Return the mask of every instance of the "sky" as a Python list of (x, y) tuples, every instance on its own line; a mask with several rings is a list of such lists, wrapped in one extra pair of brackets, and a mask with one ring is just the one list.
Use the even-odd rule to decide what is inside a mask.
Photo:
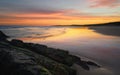
[(66, 25), (79, 24), (79, 25), (94, 24), (100, 23), (115, 22), (120, 21), (120, 0), (0, 0), (0, 25), (32, 25), (36, 26), (43, 25)]

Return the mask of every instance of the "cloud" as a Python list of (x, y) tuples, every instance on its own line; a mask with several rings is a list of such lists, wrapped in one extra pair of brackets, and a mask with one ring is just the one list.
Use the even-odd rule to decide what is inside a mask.
[[(32, 0), (13, 0), (9, 1), (1, 0), (0, 3), (0, 14), (7, 14), (5, 13), (9, 14), (7, 13), (12, 14), (10, 13), (18, 14), (23, 13), (21, 14), (26, 13), (36, 14), (34, 13), (39, 14), (37, 13), (42, 14), (56, 14), (54, 13), (58, 14), (62, 14), (73, 11), (70, 9), (66, 10), (65, 8), (65, 10), (61, 10), (61, 9), (62, 8), (58, 9), (54, 7), (43, 5), (42, 2), (38, 5), (37, 4), (38, 4), (37, 1), (35, 5), (33, 2), (32, 4)], [(27, 2), (24, 2), (25, 1)]]
[(70, 12), (74, 11), (72, 9), (68, 9), (62, 10), (58, 9), (46, 8), (39, 8), (27, 7), (23, 7), (19, 8), (19, 7), (8, 8), (4, 7), (0, 7), (0, 11), (2, 11), (0, 13), (11, 13), (9, 14), (13, 13), (18, 14), (29, 13), (33, 14), (32, 13), (36, 14), (34, 13), (39, 14), (37, 13), (42, 14), (56, 14), (54, 13), (58, 14), (61, 14)]
[(22, 20), (27, 19), (62, 19), (64, 18), (54, 17), (21, 17), (13, 16), (9, 16), (3, 15), (5, 16), (1, 15), (0, 18), (1, 19), (18, 19), (20, 20), (24, 19)]
[(95, 7), (93, 8), (102, 7), (110, 7), (114, 8), (115, 7), (119, 7), (120, 5), (120, 0), (87, 0), (90, 2), (91, 2), (90, 8), (91, 7)]
[(60, 14), (58, 15), (63, 14), (67, 14), (77, 11), (73, 9), (62, 9), (64, 8), (60, 9), (56, 9), (51, 7), (37, 7), (29, 6), (21, 5), (17, 5), (13, 4), (13, 5), (9, 3), (8, 3), (4, 5), (2, 5), (4, 4), (0, 5), (1, 6), (0, 9), (1, 13), (0, 11), (0, 14), (4, 15), (2, 14), (44, 14), (42, 15), (46, 14), (44, 15), (48, 14), (46, 15), (55, 14)]
[(31, 10), (27, 10), (16, 13), (14, 12), (15, 13), (10, 13), (0, 14), (0, 19), (14, 19), (21, 20), (25, 19), (23, 20), (28, 19), (35, 19), (33, 20), (37, 19), (35, 20), (44, 19), (72, 19), (73, 16), (70, 14), (75, 13), (78, 11), (76, 10), (69, 9), (63, 10), (46, 10), (38, 9), (40, 10), (32, 9)]

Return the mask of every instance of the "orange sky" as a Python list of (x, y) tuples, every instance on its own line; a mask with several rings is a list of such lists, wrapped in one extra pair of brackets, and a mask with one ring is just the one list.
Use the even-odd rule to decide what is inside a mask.
[[(120, 0), (83, 0), (79, 0), (73, 1), (75, 0), (69, 0), (69, 2), (66, 0), (67, 1), (61, 0), (45, 0), (47, 1), (39, 0), (33, 0), (35, 1), (27, 0), (19, 0), (13, 1), (15, 0), (7, 1), (2, 0), (1, 2), (0, 0), (0, 25), (31, 25), (35, 26), (44, 25), (69, 25), (76, 24), (81, 25), (90, 24), (103, 23), (112, 22), (116, 22), (120, 21)], [(55, 4), (55, 3), (59, 3), (60, 4)]]
[[(101, 23), (114, 22), (120, 21), (120, 17), (114, 17), (110, 16), (112, 17), (102, 16), (86, 16), (74, 17), (62, 16), (58, 15), (60, 16), (56, 15), (58, 16), (54, 15), (40, 15), (44, 17), (34, 17), (36, 16), (32, 17), (34, 15), (28, 16), (28, 14), (26, 18), (26, 16), (24, 17), (25, 16), (20, 16), (16, 18), (7, 18), (3, 19), (5, 18), (0, 19), (0, 24), (3, 25), (30, 25), (34, 26), (45, 25), (67, 25), (76, 24), (80, 25), (91, 24)], [(53, 17), (51, 20), (51, 16)]]

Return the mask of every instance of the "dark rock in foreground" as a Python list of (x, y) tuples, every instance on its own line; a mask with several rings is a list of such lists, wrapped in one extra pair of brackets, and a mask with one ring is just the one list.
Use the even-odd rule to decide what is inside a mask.
[(9, 36), (5, 35), (1, 30), (0, 33), (0, 41), (6, 40), (8, 37)]
[(4, 39), (5, 40), (0, 41), (0, 75), (76, 75), (76, 70), (72, 69), (71, 66), (76, 63), (77, 64), (79, 64), (83, 69), (88, 70), (91, 68), (87, 65), (91, 65), (99, 67), (100, 66), (95, 63), (90, 61), (84, 61), (79, 58), (79, 57), (72, 55), (70, 55), (68, 51), (66, 51), (59, 49), (50, 48), (44, 45), (29, 43), (24, 43), (23, 41), (19, 40), (17, 40), (13, 39), (12, 41), (8, 41), (6, 40), (7, 36), (4, 33), (0, 32), (0, 36), (3, 38), (0, 37), (0, 39)]

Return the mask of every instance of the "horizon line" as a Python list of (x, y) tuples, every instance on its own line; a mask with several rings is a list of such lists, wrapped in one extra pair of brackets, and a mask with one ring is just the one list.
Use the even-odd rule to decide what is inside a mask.
[(22, 25), (18, 24), (19, 25), (15, 24), (17, 25), (13, 24), (7, 24), (9, 25), (5, 24), (0, 24), (0, 26), (88, 26), (101, 25), (112, 23), (120, 23), (120, 21), (115, 21), (117, 22), (109, 22), (101, 23), (89, 24), (75, 24), (65, 25), (67, 24), (61, 25), (63, 24), (55, 25), (26, 25), (20, 24)]

